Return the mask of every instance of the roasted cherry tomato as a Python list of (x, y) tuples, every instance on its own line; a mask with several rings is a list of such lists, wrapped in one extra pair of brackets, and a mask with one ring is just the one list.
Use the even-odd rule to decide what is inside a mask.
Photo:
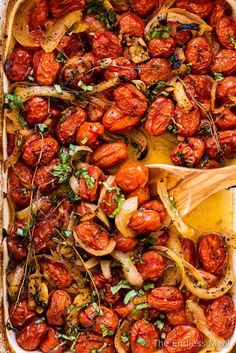
[(233, 334), (235, 327), (236, 318), (235, 311), (235, 307), (232, 299), (227, 295), (222, 296), (222, 297), (215, 299), (212, 303), (208, 305), (206, 311), (206, 315), (210, 328), (216, 335), (221, 337), (225, 339), (229, 338)]
[(143, 116), (148, 106), (147, 101), (147, 99), (143, 93), (141, 92), (134, 86), (131, 84), (127, 83), (125, 84), (119, 85), (114, 91), (114, 98), (116, 102), (117, 107), (123, 111), (125, 113), (132, 116)]
[(120, 300), (121, 296), (119, 292), (118, 292), (114, 294), (112, 293), (111, 288), (113, 285), (117, 285), (119, 283), (119, 279), (117, 282), (117, 278), (114, 276), (113, 275), (111, 279), (106, 279), (101, 272), (96, 272), (98, 273), (93, 274), (93, 278), (97, 288), (102, 290), (104, 294), (104, 298), (101, 298), (103, 302), (107, 304), (109, 306), (111, 303), (112, 305), (114, 304)]
[(141, 16), (145, 16), (150, 13), (154, 9), (157, 4), (157, 1), (155, 0), (132, 0), (131, 3), (133, 9), (137, 14)]
[(182, 248), (185, 260), (195, 267), (197, 267), (197, 261), (196, 250), (194, 242), (190, 239), (186, 238), (180, 238), (180, 241)]
[(217, 145), (215, 138), (211, 137), (210, 137), (205, 140), (206, 148), (206, 153), (207, 153), (209, 157), (214, 159), (220, 156), (222, 156), (230, 158), (235, 156), (236, 152), (236, 130), (227, 130), (223, 131), (220, 131), (218, 137), (219, 135), (219, 142), (220, 146)]
[(157, 280), (158, 278), (162, 276), (164, 270), (165, 264), (163, 257), (155, 250), (150, 250), (144, 253), (136, 260), (135, 265), (142, 276), (144, 280), (158, 281)]
[(188, 325), (188, 321), (185, 308), (184, 306), (179, 309), (175, 311), (168, 312), (167, 314), (167, 318), (169, 322), (172, 326), (187, 325)]
[(132, 325), (130, 333), (130, 340), (132, 353), (152, 353), (157, 349), (159, 336), (158, 331), (154, 325), (153, 324), (143, 320), (138, 320)]
[(80, 10), (84, 9), (85, 3), (85, 1), (83, 0), (62, 0), (59, 2), (56, 0), (49, 0), (49, 8), (51, 13), (53, 17), (57, 18), (62, 16), (73, 11)]
[(45, 337), (40, 345), (40, 348), (43, 353), (51, 353), (49, 352), (53, 351), (53, 353), (62, 353), (65, 348), (62, 346), (58, 346), (62, 343), (62, 339), (61, 339), (56, 336), (60, 333), (54, 329), (50, 327), (51, 328), (48, 328), (46, 337)]
[(36, 253), (39, 253), (44, 252), (48, 250), (48, 244), (47, 244), (51, 237), (55, 232), (55, 227), (59, 225), (57, 220), (55, 219), (47, 219), (49, 220), (44, 220), (36, 225), (33, 235), (34, 241), (34, 248)]
[(170, 37), (170, 38), (163, 39), (165, 38), (155, 38), (150, 41), (148, 45), (148, 49), (151, 57), (158, 57), (167, 58), (174, 54), (176, 44), (174, 39)]
[(92, 331), (99, 334), (103, 334), (103, 329), (111, 331), (115, 333), (115, 331), (118, 325), (118, 318), (116, 314), (113, 310), (108, 308), (105, 306), (101, 305), (100, 308), (101, 311), (100, 314), (98, 310), (91, 305), (81, 312), (79, 316), (79, 320), (81, 325), (87, 327), (91, 327)]
[(178, 136), (179, 135), (183, 137), (190, 137), (194, 135), (199, 131), (200, 127), (200, 116), (199, 111), (197, 108), (189, 112), (187, 112), (183, 109), (177, 106), (175, 111), (175, 115), (174, 122), (175, 128), (178, 132)]
[(33, 59), (34, 72), (34, 76), (37, 83), (42, 85), (47, 86), (53, 85), (59, 73), (59, 72), (61, 65), (56, 60), (55, 54), (53, 52), (51, 53), (47, 53), (42, 50), (38, 50), (40, 51), (35, 52)]
[(73, 280), (72, 276), (69, 273), (63, 263), (60, 263), (48, 261), (44, 261), (41, 265), (41, 269), (44, 277), (52, 286), (57, 288), (62, 289), (68, 288), (71, 284)]
[[(84, 18), (84, 23), (89, 27), (86, 29), (86, 33), (88, 37), (88, 38), (90, 42), (93, 38), (93, 35), (98, 31), (104, 29), (105, 29), (105, 27), (103, 23), (96, 18), (96, 16), (92, 15), (86, 15)], [(92, 32), (92, 36), (91, 34)]]
[(101, 59), (106, 58), (116, 58), (122, 55), (122, 51), (123, 51), (121, 43), (119, 39), (113, 32), (106, 30), (98, 30), (94, 36), (92, 44), (93, 51), (97, 58)]
[(63, 144), (73, 143), (75, 141), (76, 133), (81, 125), (83, 123), (84, 123), (87, 117), (87, 113), (81, 108), (78, 105), (75, 110), (76, 111), (69, 111), (65, 113), (65, 121), (61, 122), (57, 125), (56, 132), (57, 137), (60, 143)]
[(100, 122), (104, 114), (109, 107), (110, 107), (111, 103), (107, 98), (106, 93), (102, 93), (97, 97), (92, 97), (92, 98), (87, 110), (89, 120), (93, 122)]
[(201, 159), (204, 153), (205, 149), (205, 143), (199, 138), (191, 137), (193, 138), (188, 138), (186, 142), (181, 142), (175, 147), (173, 149), (170, 155), (171, 159), (175, 165), (192, 167), (197, 165)]
[(113, 307), (115, 312), (117, 313), (119, 317), (124, 318), (126, 318), (132, 311), (134, 307), (135, 306), (131, 303), (130, 303), (127, 305), (124, 304), (124, 303), (120, 303), (118, 304)]
[(5, 71), (7, 76), (9, 80), (16, 81), (24, 81), (27, 77), (32, 69), (32, 59), (33, 59), (31, 54), (25, 50), (20, 48), (15, 48), (12, 52), (7, 60), (5, 64)]
[(180, 325), (180, 326), (175, 327), (167, 336), (164, 342), (164, 349), (165, 353), (192, 353), (197, 352), (203, 345), (204, 347), (204, 341), (202, 333), (196, 328), (191, 326), (184, 325)]
[(140, 187), (133, 191), (128, 194), (127, 197), (128, 198), (137, 196), (138, 198), (138, 207), (140, 207), (150, 199), (150, 193), (149, 188), (146, 184), (144, 187)]
[(102, 250), (106, 249), (109, 243), (109, 234), (99, 226), (95, 223), (92, 221), (84, 221), (79, 224), (76, 228), (76, 234), (77, 236), (85, 245), (90, 247), (95, 250)]
[(117, 194), (120, 194), (119, 189), (112, 186), (111, 189), (106, 191), (104, 196), (101, 202), (100, 207), (104, 212), (104, 213), (112, 218), (114, 217), (115, 213), (113, 215), (113, 213), (117, 208), (118, 207), (119, 195)]
[(128, 252), (134, 249), (136, 246), (138, 242), (138, 240), (134, 238), (128, 237), (123, 236), (121, 233), (116, 233), (118, 234), (115, 234), (114, 238), (116, 242), (116, 250), (120, 250), (124, 252)]
[(219, 20), (224, 16), (225, 12), (227, 9), (229, 5), (228, 4), (225, 0), (215, 0), (213, 4), (213, 8), (210, 14), (209, 19), (209, 25), (215, 27)]
[(56, 158), (51, 161), (48, 165), (39, 167), (36, 172), (35, 174), (34, 183), (38, 188), (41, 192), (48, 192), (56, 188), (58, 184), (58, 178), (52, 175), (53, 169), (53, 168), (61, 163), (60, 159)]
[(149, 232), (158, 231), (161, 227), (161, 222), (159, 213), (155, 211), (151, 210), (137, 210), (130, 218), (128, 226), (137, 234), (141, 234)]
[(58, 151), (58, 144), (56, 140), (50, 136), (48, 135), (42, 137), (38, 134), (34, 134), (27, 138), (27, 139), (23, 146), (22, 151), (22, 157), (25, 162), (30, 166), (43, 165), (48, 163), (54, 158)]
[(209, 15), (213, 7), (213, 1), (211, 0), (205, 0), (207, 1), (199, 0), (190, 1), (188, 0), (178, 0), (175, 2), (175, 6), (186, 10), (189, 12), (193, 13), (203, 18)]
[(235, 73), (236, 71), (236, 52), (235, 50), (225, 49), (221, 49), (214, 58), (211, 69), (212, 69), (213, 72), (217, 72), (221, 73), (225, 75), (229, 75)]
[[(109, 337), (103, 337), (101, 336), (88, 331), (84, 331), (86, 332), (81, 332), (81, 333), (78, 338), (77, 343), (75, 346), (75, 349), (76, 353), (82, 353), (80, 352), (87, 353), (91, 353), (92, 351), (101, 350), (102, 353), (115, 353), (115, 349), (114, 346), (113, 341), (114, 340)], [(106, 344), (105, 348), (104, 344)]]
[(210, 107), (211, 95), (212, 83), (208, 76), (204, 75), (186, 75), (183, 81), (185, 85), (184, 85), (186, 93), (191, 101), (194, 97), (196, 99), (202, 103), (209, 103), (209, 107)]
[(160, 310), (170, 312), (168, 311), (173, 311), (178, 310), (183, 306), (184, 300), (182, 295), (179, 289), (175, 287), (165, 286), (161, 287), (158, 287), (154, 289), (150, 292), (148, 294), (148, 304), (153, 308)]
[(60, 76), (61, 81), (65, 86), (69, 86), (75, 89), (78, 89), (78, 83), (81, 81), (86, 84), (94, 82), (93, 81), (93, 70), (95, 63), (95, 58), (93, 54), (94, 53), (88, 52), (81, 57), (81, 56), (76, 56), (74, 57), (66, 63), (61, 71)]
[(134, 116), (128, 115), (123, 111), (118, 108), (116, 104), (110, 107), (106, 112), (103, 117), (102, 122), (106, 130), (112, 133), (121, 133), (130, 131), (132, 129), (139, 124), (140, 120), (140, 116)]
[(128, 152), (127, 148), (125, 144), (121, 142), (114, 142), (112, 143), (104, 144), (97, 148), (93, 154), (91, 156), (91, 163), (92, 163), (103, 169), (104, 168), (105, 169), (110, 168), (126, 160), (128, 156)]
[(171, 27), (171, 29), (173, 30), (169, 31), (170, 36), (174, 39), (175, 43), (181, 46), (183, 45), (190, 40), (191, 36), (191, 31), (189, 30), (179, 30), (179, 28), (182, 25), (177, 22), (168, 21), (167, 24), (167, 26)]
[(135, 70), (135, 66), (131, 61), (124, 57), (118, 57), (112, 61), (112, 63), (106, 70), (104, 74), (104, 76), (106, 80), (110, 80), (116, 78), (117, 76), (119, 77), (123, 77), (127, 80), (134, 80), (137, 76), (137, 71)]
[(159, 216), (160, 216), (161, 222), (165, 222), (164, 221), (166, 217), (166, 210), (162, 202), (158, 200), (155, 199), (144, 203), (142, 206), (143, 209), (148, 210), (152, 210), (158, 212)]
[(225, 108), (225, 109), (221, 111), (221, 113), (215, 115), (215, 123), (218, 128), (222, 130), (235, 129), (236, 127), (236, 116), (232, 111), (227, 108)]
[(171, 66), (167, 59), (158, 58), (154, 58), (149, 61), (148, 62), (141, 65), (140, 64), (139, 74), (140, 80), (142, 80), (146, 85), (150, 85), (160, 80), (165, 81), (167, 81), (170, 75), (171, 71)]
[[(20, 221), (15, 221), (11, 226), (8, 232), (7, 242), (8, 252), (10, 258), (16, 261), (20, 261), (27, 257), (28, 249), (27, 247), (29, 242), (28, 237), (24, 237), (24, 224)], [(17, 234), (22, 230), (23, 236)]]
[(222, 273), (227, 263), (227, 259), (225, 245), (223, 238), (219, 234), (215, 233), (206, 233), (199, 239), (198, 244), (198, 256), (201, 263), (206, 271), (217, 275), (218, 274)]
[(79, 177), (79, 194), (82, 199), (89, 202), (93, 202), (97, 200), (98, 199), (99, 191), (99, 183), (103, 181), (104, 180), (104, 176), (101, 170), (97, 167), (93, 165), (89, 165), (89, 166), (83, 169), (81, 174)]
[(23, 326), (30, 320), (31, 320), (36, 317), (36, 312), (32, 310), (28, 307), (28, 302), (26, 301), (21, 301), (18, 305), (12, 304), (10, 304), (9, 311), (10, 318), (11, 322), (14, 327), (19, 328)]
[(8, 191), (10, 196), (16, 205), (21, 206), (26, 206), (30, 203), (31, 193), (31, 185), (33, 176), (33, 172), (30, 168), (20, 161), (13, 165), (14, 166), (9, 169), (8, 176)]
[(31, 98), (24, 104), (24, 116), (27, 122), (30, 126), (34, 126), (37, 124), (41, 123), (50, 116), (47, 98), (39, 97), (36, 96)]
[(80, 125), (80, 126), (77, 132), (76, 137), (76, 142), (80, 145), (85, 145), (90, 147), (93, 148), (97, 147), (101, 142), (100, 140), (104, 133), (104, 127), (101, 123), (95, 122), (96, 123), (89, 122), (85, 122)]
[(84, 54), (84, 48), (86, 44), (82, 37), (78, 34), (74, 33), (70, 35), (64, 35), (61, 40), (56, 49), (57, 51), (58, 49), (59, 59), (60, 57), (60, 56), (65, 59), (68, 57), (73, 59), (73, 56), (80, 56), (83, 52)]
[(234, 42), (236, 35), (236, 24), (234, 20), (230, 17), (226, 16), (223, 16), (216, 24), (216, 33), (219, 40), (223, 47), (225, 47), (227, 49), (235, 49)]
[(230, 96), (235, 96), (236, 94), (236, 77), (232, 76), (229, 76), (218, 82), (217, 87), (217, 98), (221, 100), (224, 103), (230, 103), (232, 102), (229, 97)]
[(212, 60), (212, 52), (211, 47), (207, 40), (205, 38), (201, 37), (197, 37), (188, 42), (187, 47), (185, 52), (186, 58), (189, 63), (191, 63), (191, 69), (194, 74), (206, 74), (211, 64)]
[(48, 18), (48, 5), (46, 0), (39, 0), (34, 7), (31, 12), (29, 18), (29, 25), (30, 29), (38, 29), (38, 27), (40, 27), (44, 25)]
[(129, 12), (121, 15), (118, 22), (120, 30), (120, 33), (124, 35), (132, 35), (136, 37), (143, 37), (145, 25), (144, 21), (139, 17), (136, 15)]
[(147, 118), (145, 122), (145, 128), (148, 132), (149, 134), (154, 136), (158, 136), (166, 132), (168, 126), (171, 122), (171, 118), (173, 117), (175, 112), (175, 108), (173, 103), (169, 98), (159, 97), (152, 103), (152, 104), (149, 110), (149, 112)]
[(127, 192), (132, 191), (147, 184), (148, 178), (148, 168), (145, 166), (140, 162), (136, 161), (137, 162), (128, 162), (123, 165), (117, 172), (115, 180), (118, 186), (123, 190)]
[(50, 294), (49, 305), (46, 314), (48, 324), (53, 325), (59, 326), (65, 324), (66, 312), (69, 306), (71, 305), (72, 301), (69, 295), (66, 291), (62, 290), (55, 290)]
[(48, 327), (44, 322), (37, 324), (33, 321), (31, 323), (25, 326), (19, 330), (16, 336), (17, 342), (23, 349), (29, 351), (36, 350), (39, 346), (43, 339), (43, 338), (47, 331)]

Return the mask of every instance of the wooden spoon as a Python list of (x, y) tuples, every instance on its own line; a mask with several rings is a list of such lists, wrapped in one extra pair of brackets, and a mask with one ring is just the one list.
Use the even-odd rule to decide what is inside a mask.
[(189, 213), (210, 196), (222, 190), (227, 189), (236, 185), (236, 165), (214, 169), (206, 170), (189, 168), (160, 164), (151, 164), (146, 166), (150, 169), (150, 184), (151, 194), (157, 194), (157, 183), (160, 178), (167, 178), (167, 186), (169, 195), (173, 197), (176, 203), (176, 206), (181, 216), (187, 215)]

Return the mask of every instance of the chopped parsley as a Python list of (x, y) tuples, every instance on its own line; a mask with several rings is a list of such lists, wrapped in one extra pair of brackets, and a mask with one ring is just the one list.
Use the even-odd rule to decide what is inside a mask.
[(136, 290), (132, 290), (130, 291), (125, 295), (124, 300), (124, 304), (127, 305), (130, 301), (131, 300), (138, 295), (138, 292)]
[(129, 289), (131, 288), (127, 281), (120, 281), (116, 286), (112, 286), (111, 289), (111, 291), (113, 295), (117, 293), (117, 291), (118, 293), (120, 289)]
[(147, 39), (150, 40), (154, 39), (155, 38), (159, 38), (168, 39), (170, 36), (169, 31), (173, 31), (173, 28), (168, 26), (164, 26), (159, 28), (155, 28), (147, 35)]
[(129, 337), (127, 332), (123, 332), (121, 336), (121, 341), (125, 343), (129, 343)]
[(34, 82), (34, 78), (33, 75), (28, 75), (27, 79), (29, 80), (27, 81)]
[(77, 202), (80, 201), (81, 198), (73, 192), (72, 188), (67, 194), (67, 198), (71, 201), (73, 202)]
[(29, 230), (29, 226), (25, 226), (24, 228), (17, 228), (16, 233), (17, 236), (26, 238), (27, 237), (28, 237)]
[(67, 238), (68, 238), (72, 235), (72, 231), (68, 230), (64, 231), (63, 230), (62, 235)]
[(125, 201), (125, 197), (122, 193), (121, 195), (121, 189), (117, 186), (109, 186), (105, 181), (103, 184), (108, 192), (109, 191), (115, 190), (116, 194), (115, 197), (115, 201), (117, 205), (116, 209), (109, 215), (110, 218), (114, 218), (120, 210), (122, 206), (124, 201)]
[(216, 81), (220, 81), (224, 79), (225, 77), (224, 76), (221, 72), (217, 72), (213, 71), (214, 78)]
[(43, 135), (48, 132), (49, 128), (47, 125), (42, 123), (43, 124), (37, 124), (36, 127), (36, 131), (37, 131), (43, 134)]
[(9, 108), (12, 109), (17, 109), (15, 108), (23, 109), (23, 104), (22, 100), (20, 96), (13, 95), (9, 93), (7, 93), (6, 92), (5, 97), (8, 101)]
[(84, 137), (81, 141), (80, 140), (81, 144), (85, 145), (87, 143), (88, 139), (86, 136), (85, 139)]
[(62, 115), (59, 121), (61, 122), (59, 123), (63, 123), (66, 119), (64, 115)]
[(161, 334), (161, 339), (165, 339), (166, 338), (166, 334), (167, 333), (163, 332)]
[(234, 47), (235, 50), (236, 48), (236, 41), (234, 36), (230, 35), (228, 35), (229, 40), (230, 40)]
[(24, 188), (22, 190), (21, 188), (21, 193), (25, 195), (27, 195), (29, 191), (30, 190), (28, 190)]
[(146, 340), (144, 338), (140, 337), (137, 339), (137, 343), (143, 346), (146, 344)]
[(114, 335), (114, 331), (107, 329), (107, 327), (103, 324), (101, 324), (100, 327), (102, 332), (102, 336), (104, 337), (108, 336), (112, 336)]
[(39, 324), (45, 321), (45, 317), (41, 317), (35, 321), (35, 324)]
[(94, 177), (93, 177), (88, 174), (88, 170), (86, 169), (80, 169), (79, 171), (75, 173), (75, 175), (78, 179), (79, 178), (83, 177), (87, 186), (90, 190), (94, 188), (94, 185), (95, 181)]
[(72, 170), (71, 166), (67, 163), (68, 161), (68, 154), (66, 151), (62, 149), (60, 152), (60, 157), (62, 161), (62, 163), (52, 168), (52, 169), (50, 172), (52, 175), (59, 178), (58, 182), (60, 183), (58, 184), (63, 184), (67, 182), (72, 172)]
[(72, 144), (70, 144), (69, 147), (69, 155), (72, 156), (75, 154), (75, 150), (77, 146)]
[(112, 9), (107, 9), (104, 5), (104, 1), (102, 0), (92, 0), (87, 4), (86, 9), (88, 14), (92, 14), (96, 15), (96, 19), (100, 21), (106, 25), (107, 29), (112, 29), (116, 27), (117, 21), (117, 17), (116, 12)]
[(144, 285), (144, 290), (147, 291), (155, 288), (155, 287), (154, 283), (151, 283), (149, 282)]
[(65, 55), (63, 51), (64, 50), (60, 50), (56, 57), (56, 61), (60, 63), (65, 64), (67, 61), (64, 55)]
[(164, 313), (162, 313), (159, 315), (160, 319), (164, 320), (165, 318), (166, 317)]
[(161, 331), (164, 327), (164, 322), (161, 320), (156, 320), (158, 321), (154, 322), (154, 325)]
[(103, 315), (104, 313), (101, 308), (100, 308), (96, 302), (94, 302), (93, 304), (92, 302), (92, 307), (96, 310), (99, 315)]
[(92, 91), (93, 90), (93, 86), (91, 85), (87, 85), (80, 80), (78, 83), (78, 85), (82, 90), (87, 91)]
[(176, 206), (176, 202), (173, 196), (169, 196), (169, 199), (171, 203), (170, 208), (170, 210), (174, 210), (175, 206)]
[(147, 303), (144, 303), (136, 305), (136, 307), (132, 310), (132, 314), (134, 314), (138, 311), (144, 309), (149, 308), (149, 305)]
[(56, 91), (58, 94), (62, 94), (62, 89), (60, 85), (59, 84), (55, 84), (54, 87)]

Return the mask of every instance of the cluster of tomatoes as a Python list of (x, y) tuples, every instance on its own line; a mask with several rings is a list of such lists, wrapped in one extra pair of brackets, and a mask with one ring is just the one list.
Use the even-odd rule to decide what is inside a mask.
[[(236, 118), (232, 97), (236, 92), (236, 25), (224, 0), (176, 0), (174, 6), (188, 11), (206, 20), (213, 28), (211, 40), (206, 36), (193, 36), (191, 29), (181, 29), (178, 22), (168, 21), (152, 39), (144, 34), (145, 27), (159, 4), (157, 0), (111, 1), (116, 14), (114, 27), (109, 28), (104, 18), (88, 11), (89, 2), (82, 0), (39, 0), (31, 12), (28, 25), (31, 38), (39, 45), (35, 48), (24, 47), (17, 42), (5, 63), (5, 74), (12, 83), (23, 82), (41, 86), (54, 86), (58, 90), (78, 91), (83, 99), (76, 105), (70, 105), (61, 99), (33, 96), (21, 105), (20, 117), (25, 134), (20, 142), (16, 134), (8, 134), (8, 155), (12, 154), (16, 145), (20, 143), (20, 159), (8, 170), (8, 195), (16, 210), (16, 218), (9, 228), (7, 238), (10, 278), (16, 278), (24, 270), (23, 282), (18, 283), (19, 292), (15, 293), (9, 280), (10, 318), (19, 345), (26, 350), (40, 349), (44, 353), (60, 353), (67, 349), (85, 353), (115, 353), (114, 339), (120, 320), (128, 319), (131, 323), (130, 332), (122, 336), (123, 352), (154, 353), (161, 341), (165, 353), (194, 353), (204, 346), (204, 337), (193, 322), (186, 309), (185, 301), (194, 296), (185, 288), (179, 289), (178, 276), (175, 283), (166, 281), (166, 271), (176, 266), (156, 250), (150, 249), (150, 232), (160, 232), (156, 245), (168, 246), (169, 232), (165, 225), (167, 211), (158, 197), (152, 198), (148, 185), (148, 169), (139, 161), (129, 161), (127, 143), (114, 137), (142, 125), (151, 136), (159, 136), (169, 131), (177, 135), (177, 144), (171, 152), (173, 164), (194, 167), (214, 168), (236, 154)], [(209, 288), (217, 285), (224, 274), (227, 263), (226, 244), (218, 233), (208, 233), (201, 236), (197, 244), (186, 238), (180, 238), (185, 260), (198, 269), (207, 281)], [(98, 264), (91, 268), (92, 280), (82, 271), (79, 275), (73, 271), (77, 264), (77, 252), (84, 263), (90, 254), (76, 247), (70, 227), (73, 218), (77, 239), (94, 251), (105, 251), (109, 245), (111, 238), (115, 240), (115, 249), (131, 257), (144, 282), (143, 288), (132, 288), (126, 280), (119, 263), (106, 256), (111, 263), (112, 278), (105, 278)], [(197, 300), (205, 315), (210, 329), (218, 336), (227, 339), (232, 335), (235, 327), (235, 309), (231, 297), (227, 294), (213, 300)], [(75, 10), (83, 10), (83, 21), (86, 25), (86, 32), (65, 34), (56, 49), (49, 53), (40, 48), (43, 31), (59, 18)], [(167, 86), (173, 72), (177, 53), (181, 49), (189, 70), (181, 79), (192, 108), (188, 111), (178, 105), (172, 96), (172, 91), (159, 90), (150, 101), (150, 89), (158, 82)], [(125, 237), (115, 227), (114, 219), (125, 199), (138, 196), (138, 208), (129, 219), (128, 227), (135, 237)], [(93, 153), (84, 152), (76, 175), (78, 194), (74, 193), (68, 182), (75, 166), (68, 161), (78, 146), (88, 147)], [(96, 207), (103, 188), (103, 197), (99, 206), (112, 225), (109, 229), (97, 218), (92, 205)], [(117, 85), (102, 92), (86, 95), (96, 84), (114, 80)], [(217, 76), (216, 101), (220, 110), (215, 114), (211, 111), (213, 78)], [(140, 307), (126, 297), (132, 290), (137, 296), (146, 295), (146, 301)], [(81, 290), (87, 293), (88, 301), (79, 305), (76, 299)], [(43, 301), (41, 297), (42, 282), (48, 290), (48, 301)], [(30, 284), (36, 275), (40, 284), (33, 294)], [(116, 167), (114, 179), (108, 186), (109, 169)], [(22, 215), (22, 209), (30, 210), (30, 223)], [(75, 316), (71, 322), (72, 310)]]

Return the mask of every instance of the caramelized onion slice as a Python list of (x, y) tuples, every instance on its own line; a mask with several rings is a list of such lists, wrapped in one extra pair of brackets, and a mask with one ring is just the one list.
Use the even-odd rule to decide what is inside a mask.
[(133, 286), (137, 287), (141, 287), (143, 283), (143, 279), (141, 275), (138, 271), (134, 264), (132, 262), (129, 256), (121, 251), (116, 250), (118, 251), (112, 251), (111, 255), (122, 264), (124, 275), (128, 282)]
[(188, 112), (192, 110), (193, 106), (185, 91), (184, 87), (182, 82), (179, 81), (174, 83), (174, 97), (177, 103), (177, 105), (185, 111)]
[(60, 93), (53, 87), (39, 86), (16, 86), (15, 90), (14, 91), (14, 95), (20, 96), (23, 102), (24, 102), (28, 100), (30, 98), (36, 96), (54, 97), (68, 101), (74, 102), (76, 98), (75, 95), (64, 90)]
[(109, 260), (101, 260), (100, 263), (103, 276), (107, 279), (111, 279), (112, 278), (111, 267), (111, 261)]
[(118, 353), (128, 353), (130, 352), (130, 348), (127, 344), (122, 341), (122, 337), (129, 337), (129, 334), (132, 323), (133, 322), (129, 320), (125, 320), (118, 328), (116, 333), (114, 343), (115, 343), (115, 347)]
[(77, 236), (76, 232), (74, 230), (74, 237), (78, 245), (82, 248), (87, 252), (95, 256), (104, 256), (109, 254), (112, 253), (115, 247), (116, 243), (114, 239), (112, 237), (110, 240), (109, 245), (105, 248), (107, 249), (101, 250), (96, 250), (88, 246), (81, 241)]
[(128, 226), (129, 221), (133, 213), (137, 210), (138, 206), (138, 197), (131, 197), (124, 201), (122, 205), (121, 209), (117, 214), (115, 218), (115, 223), (117, 228), (123, 236), (128, 237), (135, 237), (135, 234)]

